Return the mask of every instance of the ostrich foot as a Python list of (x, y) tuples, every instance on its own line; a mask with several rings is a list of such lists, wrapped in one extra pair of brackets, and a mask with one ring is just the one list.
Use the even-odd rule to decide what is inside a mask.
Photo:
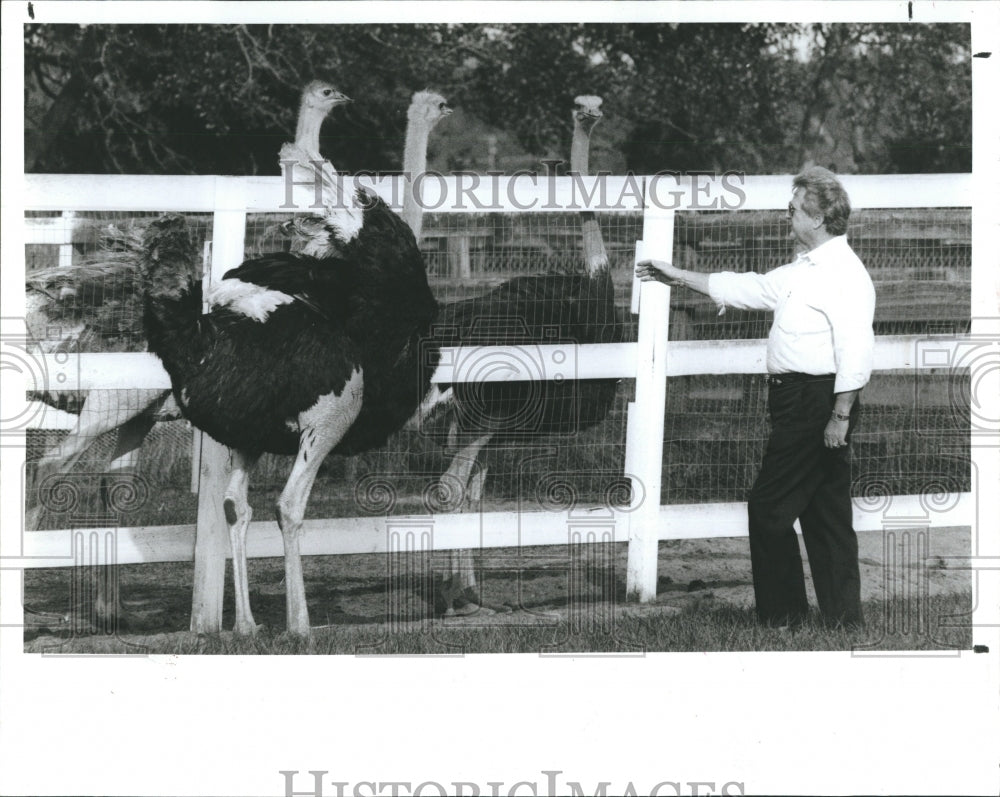
[(464, 588), (445, 582), (442, 586), (440, 597), (443, 601), (444, 609), (442, 613), (444, 617), (469, 616), (477, 614), (482, 616), (495, 614), (494, 610), (482, 605), (479, 601), (479, 597), (473, 588)]
[(236, 635), (245, 636), (255, 636), (262, 627), (253, 621), (246, 621), (242, 622), (238, 621), (234, 625), (233, 631)]
[(468, 603), (458, 607), (450, 607), (446, 609), (443, 615), (445, 617), (462, 617), (475, 615), (484, 616), (495, 615), (496, 611), (490, 608), (474, 603)]

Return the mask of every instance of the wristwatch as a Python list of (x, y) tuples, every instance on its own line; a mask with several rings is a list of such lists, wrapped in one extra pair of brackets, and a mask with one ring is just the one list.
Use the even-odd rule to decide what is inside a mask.
[(834, 410), (832, 413), (832, 418), (838, 421), (850, 421), (850, 414), (842, 414)]

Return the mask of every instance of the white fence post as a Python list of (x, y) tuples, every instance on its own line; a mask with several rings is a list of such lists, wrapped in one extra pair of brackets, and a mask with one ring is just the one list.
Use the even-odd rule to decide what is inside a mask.
[[(670, 293), (661, 284), (644, 285), (638, 343), (580, 345), (578, 378), (637, 378), (636, 401), (629, 408), (626, 472), (636, 477), (634, 512), (630, 514), (629, 594), (646, 600), (655, 594), (656, 539), (745, 535), (745, 505), (733, 503), (664, 506), (655, 514), (660, 494), (664, 405), (665, 375), (764, 373), (765, 340), (693, 341), (671, 343), (668, 363), (664, 361)], [(285, 186), (279, 177), (244, 177), (133, 175), (31, 175), (24, 175), (24, 210), (64, 212), (73, 210), (215, 212), (215, 276), (242, 261), (246, 211), (281, 212)], [(990, 203), (971, 202), (985, 183), (971, 174), (932, 175), (847, 175), (843, 180), (856, 208), (973, 208), (973, 331), (997, 339), (988, 312), (992, 269), (985, 240), (997, 215)], [(221, 598), (227, 548), (221, 501), (227, 470), (225, 449), (204, 438), (212, 453), (197, 474), (201, 487), (194, 630), (215, 631), (221, 627)], [(58, 375), (63, 390), (166, 389), (170, 381), (153, 354), (135, 353), (80, 353), (68, 368), (63, 355), (39, 355), (48, 376)], [(874, 370), (934, 371), (949, 362), (962, 369), (969, 346), (983, 342), (965, 334), (933, 340), (937, 361), (921, 357), (926, 335), (877, 337)], [(192, 560), (194, 530), (191, 526), (118, 529), (118, 564)], [(370, 553), (379, 550), (386, 529), (353, 517), (314, 521), (303, 542), (305, 554)], [(520, 545), (529, 538), (543, 544), (565, 544), (565, 528), (549, 512), (514, 515), (497, 513), (484, 537), (490, 546)], [(23, 567), (71, 566), (67, 545), (72, 529), (25, 534), (20, 542)], [(747, 176), (742, 183), (745, 210), (784, 210), (788, 194), (788, 176)], [(549, 203), (575, 208), (579, 199), (571, 179), (559, 177), (554, 199), (547, 181), (534, 186), (518, 184), (518, 207), (507, 205), (501, 210), (516, 210), (543, 211)], [(673, 215), (651, 206), (647, 185), (644, 222), (645, 253), (661, 258), (672, 256)], [(71, 239), (67, 217), (25, 218), (25, 243), (66, 246)], [(975, 494), (955, 493), (952, 509), (932, 512), (925, 520), (930, 526), (977, 525)], [(280, 556), (283, 548), (274, 521), (259, 521), (252, 526), (250, 556)], [(442, 213), (477, 213), (497, 203), (486, 183), (477, 189), (475, 202), (451, 185), (444, 195), (463, 198), (462, 205), (440, 207)], [(460, 544), (465, 516), (449, 515), (435, 518), (435, 534), (444, 548)], [(682, 208), (702, 199), (693, 180), (681, 179), (673, 192), (659, 196)], [(892, 496), (901, 517), (926, 515), (925, 496)], [(882, 528), (882, 519), (856, 500), (855, 526), (861, 531)], [(625, 178), (608, 178), (608, 195), (627, 197)], [(376, 183), (384, 200), (393, 200), (391, 177)], [(979, 485), (996, 483), (979, 457)], [(449, 354), (454, 362), (473, 357), (482, 364), (492, 354)], [(501, 178), (499, 196), (513, 197), (511, 178)], [(451, 383), (462, 374), (442, 368), (442, 382)], [(46, 429), (57, 414), (47, 409), (38, 426)], [(512, 360), (500, 347), (492, 347), (507, 368)], [(639, 196), (631, 200), (623, 210), (639, 209)], [(953, 406), (950, 393), (937, 406)], [(519, 534), (505, 537), (512, 526)]]
[(63, 229), (63, 238), (59, 244), (58, 265), (61, 268), (70, 268), (73, 263), (73, 238), (77, 222), (76, 215), (76, 211), (66, 211), (62, 213)]
[[(656, 593), (663, 450), (664, 417), (666, 397), (667, 347), (670, 295), (670, 287), (658, 282), (646, 282), (640, 287), (638, 345), (635, 401), (628, 418), (629, 425), (627, 461), (633, 472), (633, 510), (629, 517), (629, 541), (626, 580), (626, 597), (645, 602), (655, 599)], [(647, 187), (644, 212), (643, 239), (637, 247), (636, 261), (645, 258), (672, 259), (674, 215), (672, 210), (663, 210), (652, 205)]]
[[(201, 442), (202, 434), (196, 429), (192, 429), (192, 447), (191, 480), (190, 492), (198, 494), (200, 480), (202, 447)], [(207, 294), (210, 281), (212, 257), (212, 240), (206, 240), (203, 246), (202, 257), (203, 289), (203, 296)]]
[[(201, 633), (218, 633), (222, 628), (222, 611), (228, 541), (228, 528), (223, 509), (223, 497), (229, 475), (229, 450), (202, 432), (201, 436), (197, 524), (195, 547), (195, 569), (192, 605), (191, 631)], [(206, 272), (203, 285), (207, 286), (222, 277), (223, 273), (243, 261), (246, 226), (246, 201), (243, 181), (238, 178), (219, 177), (216, 186), (216, 205), (213, 224), (211, 269)]]

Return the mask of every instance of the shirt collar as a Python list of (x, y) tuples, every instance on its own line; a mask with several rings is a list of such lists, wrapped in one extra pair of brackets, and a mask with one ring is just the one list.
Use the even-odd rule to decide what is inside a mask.
[(814, 248), (805, 252), (801, 252), (797, 255), (796, 262), (802, 262), (820, 266), (841, 254), (845, 248), (849, 248), (846, 235), (838, 235)]

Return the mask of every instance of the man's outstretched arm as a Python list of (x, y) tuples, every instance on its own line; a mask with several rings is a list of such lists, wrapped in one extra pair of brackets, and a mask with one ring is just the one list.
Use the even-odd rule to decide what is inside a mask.
[(707, 295), (709, 294), (709, 274), (689, 271), (677, 268), (665, 261), (649, 259), (637, 263), (635, 272), (637, 277), (642, 281), (659, 281), (674, 287), (687, 287)]

